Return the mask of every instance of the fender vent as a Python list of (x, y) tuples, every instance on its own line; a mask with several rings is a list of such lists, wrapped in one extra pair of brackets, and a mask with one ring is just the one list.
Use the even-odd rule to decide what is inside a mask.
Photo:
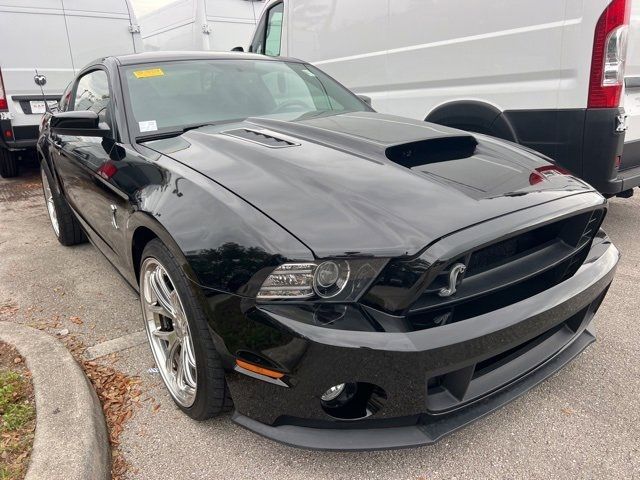
[(233, 137), (262, 145), (271, 148), (283, 148), (301, 145), (291, 138), (266, 129), (258, 129), (254, 130), (250, 129), (235, 129), (222, 132), (224, 134)]

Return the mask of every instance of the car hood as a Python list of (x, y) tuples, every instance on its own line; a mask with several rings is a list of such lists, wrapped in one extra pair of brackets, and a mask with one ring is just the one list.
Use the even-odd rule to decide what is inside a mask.
[(593, 189), (573, 176), (540, 174), (535, 169), (550, 166), (543, 158), (510, 143), (433, 124), (370, 112), (359, 112), (290, 121), (255, 118), (231, 125), (203, 127), (173, 138), (146, 142), (145, 145), (186, 165), (220, 184), (254, 206), (301, 240), (320, 258), (339, 255), (368, 254), (380, 256), (413, 255), (432, 242), (462, 228), (519, 210)]

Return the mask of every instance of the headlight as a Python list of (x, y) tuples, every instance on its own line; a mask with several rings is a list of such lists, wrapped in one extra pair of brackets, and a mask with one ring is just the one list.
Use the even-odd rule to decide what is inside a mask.
[(372, 259), (341, 259), (304, 263), (286, 263), (275, 268), (263, 283), (257, 295), (257, 300), (318, 299), (345, 302), (355, 301), (370, 285), (386, 264), (388, 259), (370, 258)]

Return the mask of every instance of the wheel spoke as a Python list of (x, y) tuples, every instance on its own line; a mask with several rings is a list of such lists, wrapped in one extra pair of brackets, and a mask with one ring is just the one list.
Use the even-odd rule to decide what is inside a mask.
[(41, 174), (43, 186), (45, 201), (48, 213), (56, 236), (59, 236), (59, 225), (52, 192), (51, 187), (49, 183), (48, 178), (43, 168)]
[(177, 336), (172, 337), (173, 341), (169, 343), (168, 347), (166, 351), (165, 367), (168, 372), (173, 372), (173, 362), (176, 355), (177, 350), (180, 346), (180, 342)]
[(157, 301), (153, 302), (155, 303), (149, 304), (148, 308), (150, 312), (170, 318), (173, 318), (173, 312), (169, 310), (166, 309), (164, 305), (160, 304), (161, 303)]
[(171, 308), (175, 318), (181, 317), (180, 320), (183, 320), (183, 311), (176, 289), (170, 292), (168, 297)]
[(187, 341), (183, 342), (181, 353), (181, 365), (183, 372), (184, 378), (186, 385), (192, 388), (196, 388), (196, 380), (194, 377), (194, 373), (191, 369), (195, 370), (195, 363), (190, 358), (188, 343), (188, 339)]
[(193, 350), (192, 343), (190, 338), (186, 338), (184, 342), (185, 347), (187, 364), (192, 368), (195, 370), (196, 365), (195, 356), (193, 352)]
[(176, 342), (177, 338), (175, 331), (171, 330), (172, 331), (164, 331), (159, 329), (155, 329), (157, 330), (152, 331), (152, 335), (157, 338), (169, 342), (169, 347), (170, 349), (174, 342)]
[(151, 290), (152, 290), (156, 305), (151, 306), (157, 306), (164, 310), (156, 312), (174, 319), (175, 313), (172, 307), (170, 297), (170, 293), (166, 284), (162, 278), (163, 274), (161, 267), (157, 267), (155, 271), (152, 272), (149, 278)]

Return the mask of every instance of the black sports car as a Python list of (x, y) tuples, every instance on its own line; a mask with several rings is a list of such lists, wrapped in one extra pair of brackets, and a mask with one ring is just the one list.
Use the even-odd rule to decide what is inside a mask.
[(64, 246), (90, 240), (140, 293), (143, 321), (159, 371), (175, 403), (192, 418), (205, 419), (234, 408), (234, 421), (267, 437), (297, 446), (322, 449), (371, 449), (413, 446), (431, 442), (519, 396), (569, 362), (594, 340), (590, 324), (612, 281), (619, 253), (600, 229), (607, 203), (597, 192), (535, 152), (490, 137), (374, 112), (366, 103), (313, 66), (300, 61), (245, 54), (154, 53), (99, 59), (82, 70), (63, 96), (59, 112), (44, 116), (39, 143), (44, 193), (54, 232)]

